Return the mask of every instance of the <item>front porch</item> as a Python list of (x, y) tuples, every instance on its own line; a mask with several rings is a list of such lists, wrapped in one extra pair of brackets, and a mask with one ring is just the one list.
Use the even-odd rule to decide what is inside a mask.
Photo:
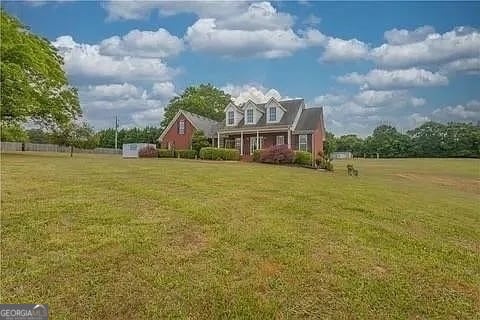
[(268, 130), (247, 131), (229, 132), (218, 132), (217, 137), (215, 140), (217, 147), (228, 148), (234, 148), (239, 150), (241, 156), (246, 158), (247, 157), (253, 155), (254, 151), (258, 149), (268, 148), (275, 145), (284, 144), (288, 145), (289, 148), (293, 148), (292, 141), (292, 134), (291, 130), (286, 129), (284, 130), (274, 130), (276, 131)]

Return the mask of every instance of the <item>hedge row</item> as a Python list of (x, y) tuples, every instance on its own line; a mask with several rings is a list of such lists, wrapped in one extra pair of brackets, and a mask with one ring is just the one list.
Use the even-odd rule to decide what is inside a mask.
[(194, 150), (190, 149), (187, 149), (183, 150), (175, 150), (175, 157), (180, 158), (191, 159), (195, 159), (197, 155), (197, 152)]
[(205, 147), (200, 150), (200, 154), (199, 155), (201, 159), (206, 160), (240, 160), (240, 154), (238, 150), (236, 149), (217, 148), (209, 147)]
[(164, 149), (158, 149), (158, 157), (161, 158), (171, 158), (175, 157), (174, 150)]

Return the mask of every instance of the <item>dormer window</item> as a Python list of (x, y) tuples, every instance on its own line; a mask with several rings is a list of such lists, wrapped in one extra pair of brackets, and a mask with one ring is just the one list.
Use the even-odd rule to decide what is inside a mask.
[(254, 119), (253, 115), (253, 111), (254, 113), (253, 109), (249, 109), (245, 112), (247, 113), (246, 119), (246, 123), (251, 124), (254, 122), (253, 117)]
[(229, 125), (233, 125), (234, 123), (234, 111), (228, 111), (227, 124)]
[(270, 107), (269, 110), (269, 122), (275, 122), (276, 120), (276, 107)]

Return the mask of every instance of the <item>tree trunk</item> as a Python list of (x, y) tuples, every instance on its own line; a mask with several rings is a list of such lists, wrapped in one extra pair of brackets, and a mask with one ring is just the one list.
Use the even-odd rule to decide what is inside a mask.
[(70, 156), (73, 157), (73, 148), (74, 150), (73, 144), (70, 149)]

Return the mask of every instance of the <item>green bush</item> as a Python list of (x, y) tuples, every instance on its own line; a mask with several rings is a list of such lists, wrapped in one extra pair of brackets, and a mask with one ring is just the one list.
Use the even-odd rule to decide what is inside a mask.
[(158, 149), (158, 157), (161, 158), (173, 158), (174, 156), (174, 150), (162, 149)]
[(217, 148), (209, 147), (205, 147), (200, 150), (200, 158), (203, 160), (237, 160), (237, 162), (240, 158), (240, 154), (238, 150), (236, 149)]
[(198, 153), (194, 150), (190, 149), (187, 149), (183, 150), (175, 150), (175, 157), (180, 158), (191, 159), (195, 159), (197, 154)]
[(253, 158), (252, 158), (254, 162), (260, 162), (261, 152), (262, 150), (260, 149), (256, 149), (258, 150), (254, 150), (253, 154)]
[(300, 151), (295, 151), (295, 155), (294, 162), (295, 164), (304, 165), (311, 165), (312, 163), (312, 155), (310, 152)]

